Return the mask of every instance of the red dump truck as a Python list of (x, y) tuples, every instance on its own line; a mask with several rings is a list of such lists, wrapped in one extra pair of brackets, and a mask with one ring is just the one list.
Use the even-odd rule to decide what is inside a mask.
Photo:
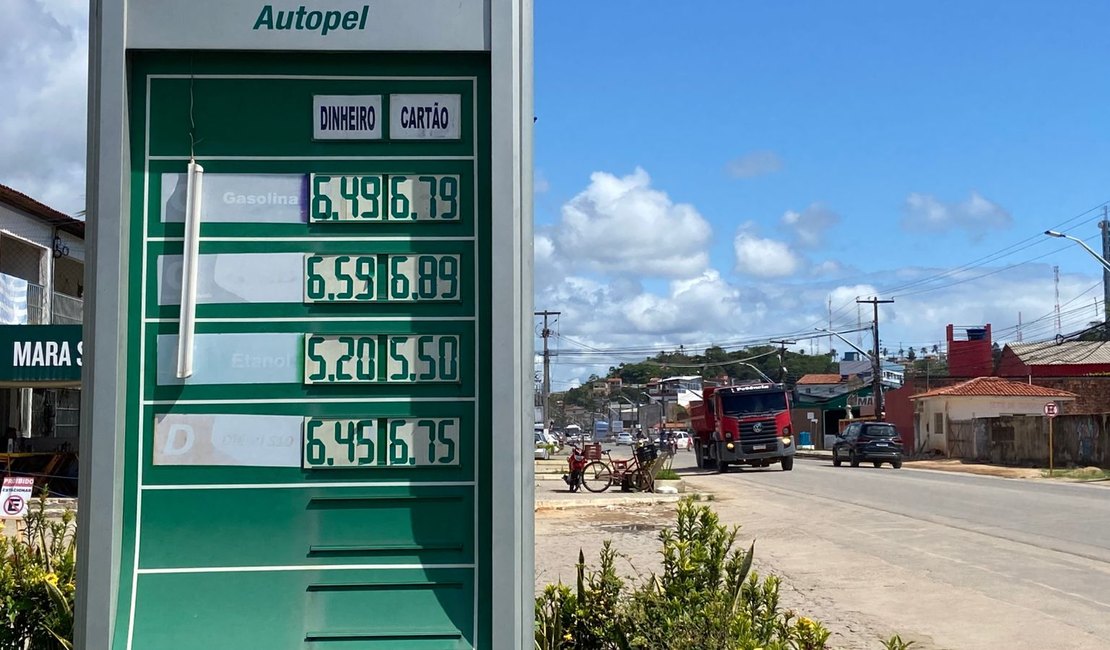
[(692, 402), (689, 408), (692, 428), (695, 434), (694, 449), (698, 466), (705, 469), (714, 468), (723, 473), (731, 464), (744, 464), (756, 467), (765, 467), (779, 462), (785, 471), (792, 469), (796, 445), (792, 437), (789, 395), (783, 384), (763, 383), (734, 386), (706, 387), (703, 392), (703, 400)]

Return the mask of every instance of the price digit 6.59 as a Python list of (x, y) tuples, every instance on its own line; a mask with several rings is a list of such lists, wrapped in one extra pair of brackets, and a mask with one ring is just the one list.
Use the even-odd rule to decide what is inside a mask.
[(372, 301), (376, 298), (375, 281), (377, 259), (376, 255), (327, 255), (305, 254), (305, 284), (304, 303), (329, 302), (359, 302)]

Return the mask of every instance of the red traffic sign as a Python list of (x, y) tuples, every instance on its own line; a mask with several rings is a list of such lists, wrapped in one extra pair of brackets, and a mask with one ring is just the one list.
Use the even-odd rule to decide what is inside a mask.
[(21, 516), (24, 510), (25, 502), (21, 496), (17, 495), (12, 495), (5, 500), (3, 506), (3, 514), (10, 516)]
[(5, 477), (0, 485), (0, 518), (21, 518), (25, 516), (27, 511), (27, 505), (33, 489), (33, 477)]
[(1045, 416), (1052, 418), (1058, 415), (1058, 405), (1054, 402), (1049, 402), (1044, 405), (1043, 410)]

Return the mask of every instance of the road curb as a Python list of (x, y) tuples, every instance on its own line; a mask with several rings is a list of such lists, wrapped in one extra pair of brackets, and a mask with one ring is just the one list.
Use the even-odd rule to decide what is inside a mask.
[(564, 499), (537, 499), (533, 510), (555, 510), (580, 508), (618, 506), (625, 505), (651, 505), (678, 502), (684, 495), (652, 494), (648, 495), (601, 497), (588, 497), (581, 499), (568, 498)]

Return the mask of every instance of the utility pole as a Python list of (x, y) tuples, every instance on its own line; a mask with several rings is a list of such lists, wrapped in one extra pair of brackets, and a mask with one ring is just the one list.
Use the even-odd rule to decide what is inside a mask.
[(787, 370), (785, 366), (785, 362), (786, 346), (795, 344), (797, 341), (789, 340), (771, 340), (770, 343), (780, 345), (779, 364), (778, 383), (785, 383)]
[[(1103, 219), (1099, 224), (1102, 235), (1102, 255), (1104, 259), (1110, 259), (1110, 207), (1103, 205)], [(1107, 329), (1110, 325), (1106, 324), (1110, 322), (1110, 270), (1104, 269), (1103, 273), (1104, 291), (1104, 316), (1103, 339), (1107, 337)]]
[(873, 375), (873, 396), (875, 415), (875, 420), (881, 420), (883, 416), (882, 379), (879, 330), (879, 304), (894, 303), (893, 299), (880, 300), (876, 297), (869, 299), (857, 299), (857, 304), (862, 303), (872, 304), (874, 311), (872, 328), (873, 335), (872, 371)]
[(1061, 333), (1062, 328), (1061, 321), (1061, 315), (1059, 297), (1059, 266), (1053, 266), (1055, 294), (1055, 305), (1054, 309), (1055, 317), (1055, 333), (1058, 337)]
[(537, 316), (542, 316), (544, 320), (542, 332), (543, 344), (543, 377), (541, 393), (541, 409), (544, 429), (548, 427), (548, 404), (550, 392), (550, 352), (548, 344), (548, 338), (552, 333), (548, 325), (548, 318), (551, 316), (557, 316), (562, 312), (557, 312), (544, 310), (540, 312), (533, 312)]
[[(828, 301), (828, 328), (830, 332), (833, 330), (832, 318), (832, 299), (830, 294)], [(828, 345), (831, 356), (832, 346), (832, 336), (831, 333), (828, 337)]]

